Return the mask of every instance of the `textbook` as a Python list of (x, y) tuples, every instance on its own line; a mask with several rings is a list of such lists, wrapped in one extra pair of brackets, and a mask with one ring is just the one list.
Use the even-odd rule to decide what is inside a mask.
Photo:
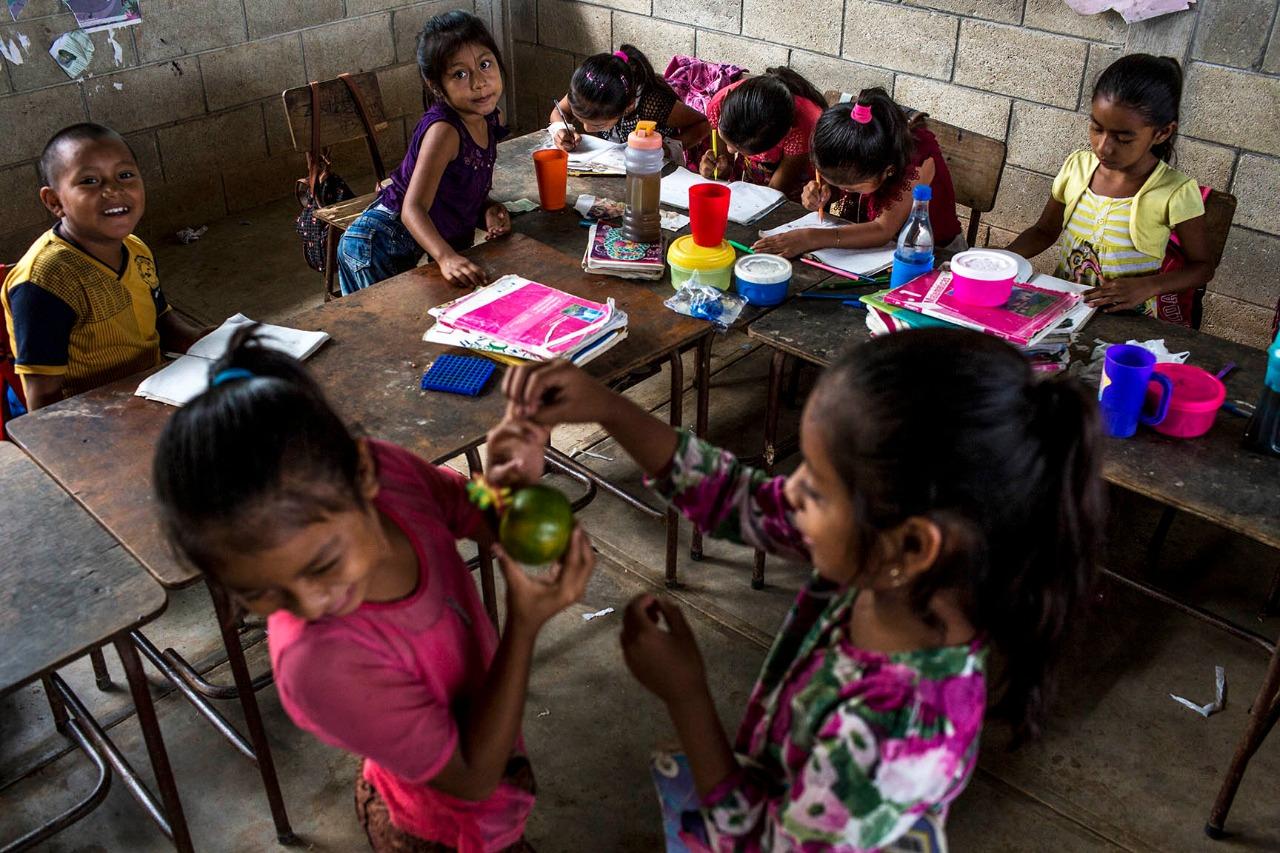
[(740, 224), (749, 224), (766, 215), (786, 201), (786, 195), (771, 187), (738, 181), (728, 183), (709, 180), (681, 166), (661, 179), (660, 202), (683, 209), (689, 208), (688, 193), (690, 188), (699, 184), (716, 183), (729, 187), (731, 191), (728, 218)]
[[(215, 330), (196, 341), (187, 352), (159, 371), (148, 376), (135, 391), (135, 395), (174, 406), (185, 405), (209, 387), (209, 369), (226, 351), (234, 334), (242, 327), (252, 325), (254, 321), (242, 314), (235, 314)], [(331, 337), (325, 332), (310, 332), (269, 324), (258, 324), (259, 338), (263, 345), (285, 353), (299, 360), (307, 359)]]
[(597, 222), (591, 226), (582, 261), (582, 269), (588, 273), (610, 275), (623, 278), (654, 280), (662, 278), (665, 270), (662, 241), (643, 243), (626, 240), (623, 236), (623, 228)]
[[(806, 255), (832, 267), (859, 275), (871, 275), (890, 268), (892, 264), (896, 245), (891, 242), (883, 246), (864, 249), (825, 248), (811, 252)], [(851, 223), (827, 214), (820, 221), (817, 212), (810, 212), (803, 217), (775, 228), (759, 232), (761, 237), (768, 237), (801, 228), (832, 228)]]

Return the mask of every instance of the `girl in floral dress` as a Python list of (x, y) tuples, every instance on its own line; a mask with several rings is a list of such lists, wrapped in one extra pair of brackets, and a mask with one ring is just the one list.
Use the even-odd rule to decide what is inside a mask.
[[(694, 637), (679, 608), (668, 600), (641, 594), (627, 607), (621, 639), (626, 661), (636, 678), (666, 703), (691, 768), (701, 805), (699, 833), (713, 851), (867, 851), (890, 845), (923, 817), (939, 824), (973, 772), (989, 693), (1020, 734), (1035, 734), (1046, 703), (1049, 672), (1091, 578), (1104, 514), (1093, 403), (1073, 380), (1035, 381), (1025, 360), (1004, 342), (965, 330), (916, 330), (879, 338), (855, 349), (826, 372), (806, 405), (801, 430), (802, 464), (792, 476), (771, 478), (687, 433), (679, 433), (562, 361), (514, 369), (503, 383), (515, 415), (546, 424), (599, 421), (648, 474), (650, 484), (706, 534), (812, 562), (814, 568), (773, 644), (732, 745), (718, 720)], [(988, 676), (988, 650), (999, 655), (998, 680)]]

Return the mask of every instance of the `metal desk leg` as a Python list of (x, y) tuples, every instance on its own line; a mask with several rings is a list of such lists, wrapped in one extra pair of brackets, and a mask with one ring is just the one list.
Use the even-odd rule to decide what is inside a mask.
[(1250, 710), (1249, 722), (1237, 748), (1205, 827), (1205, 832), (1211, 839), (1225, 838), (1224, 825), (1235, 795), (1252, 756), (1280, 717), (1280, 645), (1273, 651), (1267, 673)]
[[(712, 336), (708, 333), (699, 341), (696, 352), (696, 373), (697, 403), (695, 433), (702, 438), (706, 438), (708, 430), (709, 412), (709, 401), (711, 374)], [(691, 558), (696, 561), (702, 560), (702, 533), (695, 527), (692, 533), (691, 546)]]
[(219, 626), (254, 751), (255, 760), (261, 776), (280, 844), (291, 844), (297, 841), (289, 823), (270, 748), (252, 684), (252, 680), (238, 635), (233, 623), (231, 604), (226, 595), (216, 584), (207, 583), (215, 609), (215, 617)]
[(340, 236), (338, 229), (331, 225), (327, 225), (325, 236), (325, 265), (323, 274), (324, 286), (324, 301), (328, 302), (341, 293), (335, 289), (334, 285), (337, 275), (337, 246)]
[[(678, 557), (678, 546), (679, 512), (672, 508), (668, 508), (666, 514), (666, 529), (667, 537), (666, 546), (665, 579), (666, 586), (673, 589), (679, 586), (677, 565)], [(671, 373), (670, 422), (672, 426), (678, 429), (682, 426), (683, 418), (682, 404), (683, 388), (683, 363), (681, 354), (677, 352), (672, 354), (669, 361)]]
[(90, 659), (95, 677), (96, 684), (100, 691), (109, 689), (112, 685), (110, 674), (104, 657), (101, 648), (96, 648), (89, 652)]
[(160, 791), (171, 840), (178, 851), (189, 853), (193, 847), (177, 788), (141, 662), (129, 636), (121, 634), (113, 641), (125, 672), (155, 778)]
[[(777, 432), (782, 384), (782, 377), (786, 356), (781, 350), (775, 350), (771, 359), (768, 396), (766, 404), (763, 467), (766, 473), (772, 474), (776, 453)], [(762, 589), (764, 585), (764, 570), (766, 555), (764, 551), (756, 550), (751, 583), (752, 589)]]
[[(492, 557), (483, 547), (478, 547), (478, 554), (482, 596), (486, 611), (495, 628), (499, 627), (496, 599), (496, 591), (494, 569)], [(483, 474), (483, 467), (478, 450), (474, 447), (464, 452), (470, 474)]]

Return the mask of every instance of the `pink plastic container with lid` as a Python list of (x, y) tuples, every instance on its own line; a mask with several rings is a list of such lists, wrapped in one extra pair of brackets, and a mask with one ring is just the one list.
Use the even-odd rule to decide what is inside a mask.
[(1018, 264), (1011, 258), (1005, 255), (978, 249), (960, 252), (950, 262), (953, 292), (956, 299), (972, 305), (990, 307), (1002, 306), (1010, 298)]
[[(1173, 389), (1165, 419), (1151, 428), (1162, 434), (1180, 438), (1194, 438), (1205, 434), (1211, 429), (1215, 421), (1218, 411), (1225, 399), (1226, 389), (1224, 384), (1208, 371), (1192, 365), (1175, 363), (1161, 363), (1156, 365), (1155, 371), (1164, 374), (1171, 381)], [(1158, 396), (1159, 390), (1148, 390), (1148, 397)]]

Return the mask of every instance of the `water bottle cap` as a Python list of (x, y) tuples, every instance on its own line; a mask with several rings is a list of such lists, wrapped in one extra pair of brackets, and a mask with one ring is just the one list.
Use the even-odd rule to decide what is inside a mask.
[(914, 187), (913, 192), (913, 199), (917, 201), (929, 201), (932, 197), (931, 187), (926, 184), (919, 184)]
[(632, 148), (644, 150), (661, 149), (663, 144), (662, 137), (656, 130), (656, 122), (649, 120), (637, 121), (636, 128), (628, 136), (628, 145)]

